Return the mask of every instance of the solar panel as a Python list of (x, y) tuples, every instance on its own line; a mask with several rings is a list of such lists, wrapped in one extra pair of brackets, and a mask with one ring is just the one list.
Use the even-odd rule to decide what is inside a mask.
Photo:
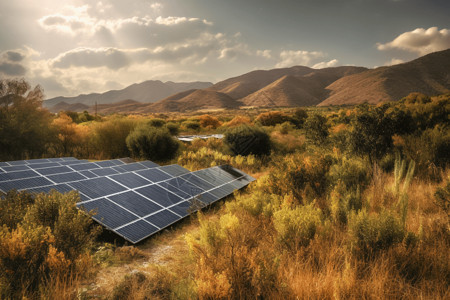
[(0, 162), (0, 191), (5, 192), (11, 189), (26, 190), (38, 193), (43, 192), (47, 193), (54, 190), (64, 193), (73, 190), (78, 190), (81, 201), (76, 205), (81, 209), (95, 212), (93, 219), (132, 243), (136, 243), (176, 222), (203, 207), (227, 196), (251, 182), (254, 178), (230, 166), (219, 166), (192, 172), (178, 165), (160, 166), (150, 161), (135, 162), (128, 158), (93, 162), (69, 157), (67, 158), (54, 158), (8, 162)]

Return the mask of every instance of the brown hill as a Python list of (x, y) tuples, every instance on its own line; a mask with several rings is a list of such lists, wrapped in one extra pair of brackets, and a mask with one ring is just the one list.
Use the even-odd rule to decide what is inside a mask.
[(226, 94), (235, 99), (240, 99), (245, 97), (268, 85), (286, 75), (297, 76), (302, 76), (312, 72), (314, 69), (302, 66), (297, 66), (290, 68), (285, 68), (269, 70), (259, 70), (251, 72), (219, 82), (208, 88), (210, 90), (221, 92)]
[(360, 67), (338, 67), (334, 68), (319, 69), (317, 70), (311, 69), (311, 72), (303, 76), (296, 76), (286, 75), (257, 91), (239, 100), (247, 106), (305, 106), (316, 105), (325, 99), (327, 95), (325, 87), (334, 81), (344, 76), (361, 72), (368, 69)]
[[(114, 103), (108, 104), (98, 104), (97, 107), (97, 113), (104, 114), (124, 113), (128, 113), (137, 112), (148, 105), (148, 104), (128, 99), (129, 100), (125, 100)], [(96, 109), (94, 105), (89, 108), (89, 112), (93, 113)]]
[(57, 113), (61, 111), (76, 111), (81, 112), (89, 109), (89, 106), (86, 105), (81, 103), (76, 103), (70, 104), (65, 102), (61, 102), (57, 104), (49, 109), (49, 111), (53, 113)]
[(174, 95), (158, 102), (147, 106), (144, 112), (157, 112), (180, 111), (191, 111), (203, 109), (232, 108), (238, 108), (241, 104), (229, 96), (223, 93), (206, 89), (204, 90), (196, 90), (183, 97), (180, 95)]
[(328, 98), (319, 104), (320, 106), (350, 104), (357, 104), (366, 102), (375, 104), (385, 101), (393, 101), (398, 100), (406, 96), (412, 92), (420, 92), (429, 95), (433, 95), (446, 93), (450, 91), (450, 48), (443, 51), (432, 53), (407, 63), (386, 67), (381, 67), (356, 74), (344, 77), (332, 83), (326, 88), (330, 93)]
[(127, 99), (131, 99), (136, 101), (150, 103), (158, 101), (176, 93), (182, 92), (187, 90), (207, 88), (213, 84), (209, 82), (182, 82), (176, 83), (171, 81), (165, 82), (157, 80), (149, 80), (138, 84), (134, 84), (120, 90), (113, 90), (103, 93), (95, 93), (73, 97), (58, 97), (50, 99), (44, 101), (43, 105), (46, 107), (51, 107), (61, 102), (72, 103), (82, 103), (91, 106), (96, 104), (109, 104), (119, 102)]

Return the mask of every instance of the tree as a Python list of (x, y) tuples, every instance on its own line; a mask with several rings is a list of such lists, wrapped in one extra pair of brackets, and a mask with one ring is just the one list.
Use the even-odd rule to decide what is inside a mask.
[(367, 104), (362, 104), (357, 107), (357, 112), (353, 121), (353, 128), (350, 134), (349, 140), (351, 149), (354, 153), (361, 155), (368, 155), (371, 160), (379, 159), (385, 155), (393, 146), (392, 136), (395, 132), (394, 123), (392, 119), (386, 112), (390, 105), (384, 105), (377, 107), (371, 107)]
[(134, 131), (132, 131), (126, 139), (126, 142), (129, 149), (133, 156), (146, 159), (158, 161), (172, 159), (175, 155), (179, 146), (178, 140), (174, 139), (167, 128), (158, 128), (142, 125), (137, 127)]
[(323, 116), (319, 114), (315, 114), (308, 116), (304, 124), (305, 134), (307, 139), (312, 143), (318, 145), (324, 143), (329, 134), (328, 129), (327, 119)]
[(270, 137), (263, 129), (258, 127), (245, 125), (242, 125), (237, 127), (228, 129), (225, 133), (224, 140), (225, 143), (231, 150), (235, 155), (247, 155), (251, 154), (258, 155), (266, 155), (270, 154), (271, 146)]
[(51, 141), (54, 136), (51, 127), (52, 116), (47, 110), (42, 108), (42, 101), (44, 97), (42, 88), (39, 85), (32, 89), (28, 82), (21, 80), (0, 80), (0, 159), (8, 160), (34, 158), (41, 157), (45, 153), (47, 144)]

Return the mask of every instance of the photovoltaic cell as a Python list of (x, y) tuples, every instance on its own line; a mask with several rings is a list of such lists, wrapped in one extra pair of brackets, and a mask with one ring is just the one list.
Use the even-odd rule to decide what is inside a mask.
[(126, 188), (105, 177), (101, 177), (97, 178), (89, 179), (76, 182), (67, 183), (72, 187), (77, 190), (81, 192), (90, 198), (93, 199), (113, 194), (121, 192), (126, 190)]
[(152, 168), (159, 167), (159, 165), (151, 161), (141, 161), (143, 162), (138, 162), (148, 168)]
[(117, 167), (113, 167), (116, 169), (117, 168), (122, 169), (129, 172), (131, 171), (135, 171), (145, 169), (147, 169), (147, 167), (139, 163), (132, 163), (128, 164), (125, 164)]
[(192, 196), (171, 185), (167, 182), (160, 182), (156, 184), (171, 192), (184, 199), (188, 199), (192, 197)]
[(26, 165), (16, 165), (14, 166), (9, 166), (3, 167), (3, 170), (7, 172), (17, 171), (30, 170), (30, 168)]
[(195, 211), (192, 211), (191, 208), (191, 202), (187, 201), (183, 201), (174, 206), (170, 207), (169, 210), (174, 212), (181, 216), (181, 217), (185, 217)]
[(175, 165), (170, 165), (159, 167), (159, 169), (175, 177), (183, 175), (189, 173), (189, 170), (186, 169), (178, 165), (174, 164)]
[(149, 199), (150, 199), (155, 202), (164, 207), (170, 206), (179, 202), (183, 201), (183, 199), (172, 193), (155, 184), (149, 186), (134, 190), (137, 192)]
[(179, 177), (177, 177), (167, 181), (166, 182), (180, 190), (192, 197), (204, 192), (204, 190), (197, 186), (195, 186), (190, 183), (186, 180)]
[(161, 211), (156, 213), (144, 219), (160, 228), (163, 228), (181, 219), (180, 218), (180, 217), (168, 210), (163, 210)]
[(23, 171), (7, 172), (0, 174), (0, 181), (5, 181), (9, 180), (22, 179), (33, 177), (37, 177), (40, 175), (35, 172), (31, 170), (27, 170)]
[(110, 180), (111, 179), (120, 183), (126, 186), (131, 189), (151, 184), (151, 182), (133, 173), (122, 173), (124, 174), (119, 174), (110, 176)]
[(136, 171), (136, 174), (138, 174), (143, 177), (153, 182), (158, 182), (173, 178), (173, 177), (161, 171), (156, 168), (151, 168), (153, 169), (148, 169), (144, 170)]
[(118, 173), (117, 171), (109, 167), (107, 167), (103, 168), (89, 170), (93, 173), (98, 176), (104, 176), (116, 174)]
[(191, 173), (187, 174), (186, 174), (180, 177), (181, 178), (188, 181), (190, 183), (201, 188), (206, 191), (214, 188), (215, 186), (202, 179)]
[(70, 172), (68, 173), (59, 174), (53, 175), (48, 175), (47, 178), (52, 181), (56, 183), (65, 183), (69, 182), (83, 180), (87, 178), (77, 172)]
[(116, 230), (116, 232), (124, 237), (128, 240), (133, 243), (136, 243), (153, 234), (160, 230), (156, 227), (143, 220), (138, 221), (123, 227)]
[(71, 168), (77, 171), (88, 170), (93, 169), (100, 168), (97, 164), (93, 163), (84, 163), (80, 164), (76, 164), (70, 165)]
[(94, 213), (93, 219), (106, 226), (111, 229), (113, 229), (137, 219), (135, 215), (125, 210), (117, 205), (111, 201), (103, 198), (97, 200), (86, 202), (82, 202), (77, 204), (78, 207), (82, 207), (85, 211)]
[(132, 191), (126, 192), (107, 197), (112, 201), (117, 204), (125, 208), (142, 217), (150, 214), (156, 211), (163, 209), (163, 207), (151, 201)]
[(0, 185), (0, 189), (4, 192), (6, 192), (13, 189), (20, 190), (25, 189), (29, 189), (35, 187), (43, 186), (52, 184), (53, 183), (43, 177), (35, 177), (33, 178), (20, 179), (9, 181), (1, 182)]
[(83, 170), (85, 171), (80, 171), (79, 173), (88, 178), (94, 178), (98, 177), (97, 175), (88, 170)]
[(72, 188), (66, 184), (58, 184), (56, 185), (52, 185), (43, 187), (39, 187), (33, 188), (29, 190), (30, 192), (43, 193), (41, 192), (48, 193), (52, 190), (55, 190), (61, 193), (66, 193), (73, 190), (73, 188)]
[(39, 169), (52, 167), (56, 167), (61, 166), (58, 163), (54, 162), (46, 162), (42, 163), (38, 163), (26, 165), (30, 168), (33, 169)]
[(60, 166), (58, 167), (45, 168), (37, 170), (35, 170), (39, 173), (43, 175), (47, 175), (64, 173), (73, 172), (73, 170), (66, 166)]

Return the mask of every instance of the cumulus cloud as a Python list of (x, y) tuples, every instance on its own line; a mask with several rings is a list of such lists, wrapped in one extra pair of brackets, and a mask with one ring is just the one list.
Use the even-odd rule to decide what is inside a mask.
[(277, 68), (290, 67), (296, 65), (303, 65), (305, 66), (310, 65), (311, 62), (316, 59), (325, 57), (326, 56), (323, 52), (317, 51), (304, 51), (300, 50), (296, 51), (291, 50), (287, 51), (281, 51), (280, 56), (281, 61), (275, 65)]
[(333, 67), (337, 66), (339, 63), (340, 62), (336, 59), (334, 59), (327, 62), (326, 61), (320, 62), (312, 66), (312, 68), (319, 69)]
[(403, 63), (405, 62), (404, 60), (397, 58), (392, 58), (392, 59), (385, 64), (385, 65), (389, 66)]
[(268, 59), (272, 58), (271, 51), (272, 50), (257, 50), (256, 55)]
[(23, 76), (26, 72), (26, 71), (25, 67), (20, 64), (7, 62), (0, 62), (0, 73), (2, 73), (7, 76)]
[(416, 30), (403, 33), (390, 42), (384, 44), (380, 43), (377, 44), (377, 49), (383, 51), (383, 50), (398, 49), (423, 55), (433, 52), (443, 50), (450, 48), (450, 29), (442, 29), (440, 30), (436, 27), (431, 27), (427, 29), (421, 28), (414, 29)]

